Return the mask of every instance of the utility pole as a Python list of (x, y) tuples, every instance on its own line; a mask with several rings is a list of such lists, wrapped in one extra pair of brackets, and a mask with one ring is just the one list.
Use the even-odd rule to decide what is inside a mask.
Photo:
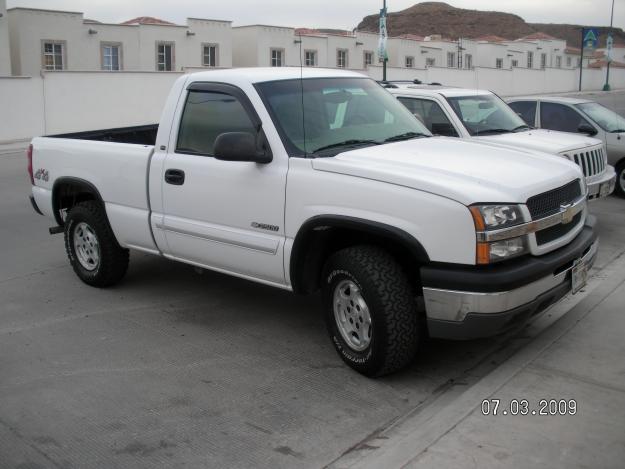
[(386, 0), (383, 0), (383, 8), (382, 12), (384, 19), (384, 45), (383, 68), (383, 81), (386, 82), (387, 78), (387, 63), (388, 59), (386, 49), (386, 37), (387, 33), (386, 16), (387, 11)]
[(607, 65), (606, 82), (603, 88), (603, 91), (610, 91), (609, 79), (611, 58), (612, 46), (612, 40), (613, 42), (612, 33), (613, 24), (614, 4), (614, 0), (612, 0), (611, 16), (610, 23), (610, 30), (607, 37), (606, 44), (606, 48), (607, 52), (606, 57), (607, 61)]
[(581, 30), (580, 52), (580, 61), (579, 82), (579, 90), (581, 93), (582, 89), (582, 79), (583, 63), (584, 41), (584, 27), (582, 27)]

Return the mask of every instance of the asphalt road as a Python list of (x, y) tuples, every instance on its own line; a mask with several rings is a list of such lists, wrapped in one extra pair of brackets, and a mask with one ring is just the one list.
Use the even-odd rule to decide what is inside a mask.
[[(65, 257), (62, 235), (50, 236), (46, 231), (51, 222), (33, 212), (27, 199), (30, 190), (22, 153), (0, 157), (0, 299), (0, 467), (32, 468), (49, 467), (319, 467), (330, 463), (371, 435), (417, 407), (424, 406), (447, 387), (469, 384), (483, 376), (523, 346), (523, 335), (468, 342), (431, 341), (424, 344), (415, 363), (407, 371), (380, 380), (367, 379), (348, 369), (334, 352), (324, 328), (317, 296), (304, 297), (211, 272), (198, 275), (191, 267), (133, 252), (126, 281), (114, 288), (102, 290), (87, 287), (75, 277)], [(622, 216), (625, 201), (613, 197), (591, 205), (600, 222), (601, 249), (596, 267), (601, 268), (623, 251), (622, 238), (625, 222)]]

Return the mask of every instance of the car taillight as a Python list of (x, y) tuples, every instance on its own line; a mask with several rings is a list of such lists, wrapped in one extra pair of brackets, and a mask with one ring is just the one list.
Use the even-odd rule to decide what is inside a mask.
[(31, 143), (26, 151), (26, 155), (28, 160), (28, 173), (30, 177), (31, 184), (34, 185), (33, 162), (32, 164), (33, 149), (33, 145)]

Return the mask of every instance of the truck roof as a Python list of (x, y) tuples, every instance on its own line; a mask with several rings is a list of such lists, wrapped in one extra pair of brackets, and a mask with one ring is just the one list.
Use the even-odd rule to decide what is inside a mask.
[(441, 95), (447, 97), (467, 96), (486, 95), (492, 94), (492, 92), (485, 90), (453, 87), (437, 85), (419, 85), (413, 84), (391, 83), (395, 86), (387, 88), (393, 94), (405, 93), (408, 94), (431, 95)]
[(355, 72), (344, 70), (304, 67), (251, 67), (247, 68), (219, 69), (192, 73), (189, 78), (189, 82), (202, 81), (212, 81), (216, 80), (231, 81), (246, 81), (250, 83), (256, 83), (281, 80), (286, 80), (304, 78), (330, 78), (345, 77), (368, 78), (368, 76)]
[(510, 102), (517, 101), (523, 101), (527, 100), (534, 101), (545, 101), (572, 105), (586, 103), (593, 101), (588, 99), (570, 97), (560, 96), (518, 96), (516, 97), (507, 98), (506, 101)]

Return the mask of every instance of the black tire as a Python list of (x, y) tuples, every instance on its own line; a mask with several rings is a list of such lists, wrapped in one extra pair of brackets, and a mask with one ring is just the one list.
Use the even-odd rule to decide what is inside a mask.
[[(413, 290), (408, 279), (397, 262), (385, 251), (377, 247), (364, 245), (347, 248), (337, 252), (328, 259), (324, 267), (322, 292), (324, 303), (326, 325), (331, 339), (341, 358), (352, 368), (362, 374), (371, 377), (380, 376), (400, 370), (410, 363), (415, 357), (419, 340), (419, 331), (420, 327)], [(344, 339), (335, 312), (335, 292), (341, 291), (341, 285), (350, 285), (350, 281), (356, 285), (370, 315), (371, 326), (367, 329), (371, 334), (362, 334), (363, 341), (359, 346), (364, 346), (367, 340), (365, 336), (370, 336), (370, 341), (364, 350), (357, 350)], [(346, 302), (344, 309), (349, 309)]]
[(625, 161), (621, 161), (615, 168), (616, 172), (616, 178), (615, 191), (614, 189), (615, 194), (621, 197), (625, 197), (625, 179), (623, 179), (623, 174), (625, 171)]
[[(84, 283), (96, 287), (106, 287), (118, 283), (124, 276), (128, 268), (129, 256), (128, 250), (121, 247), (118, 243), (110, 226), (104, 209), (101, 204), (95, 201), (86, 201), (77, 204), (70, 210), (66, 219), (64, 229), (65, 247), (71, 265), (76, 274)], [(79, 260), (74, 240), (78, 236), (77, 227), (85, 227), (84, 223), (96, 237), (97, 243), (96, 247), (91, 246), (98, 255), (98, 261), (93, 263), (90, 269), (86, 268)]]

